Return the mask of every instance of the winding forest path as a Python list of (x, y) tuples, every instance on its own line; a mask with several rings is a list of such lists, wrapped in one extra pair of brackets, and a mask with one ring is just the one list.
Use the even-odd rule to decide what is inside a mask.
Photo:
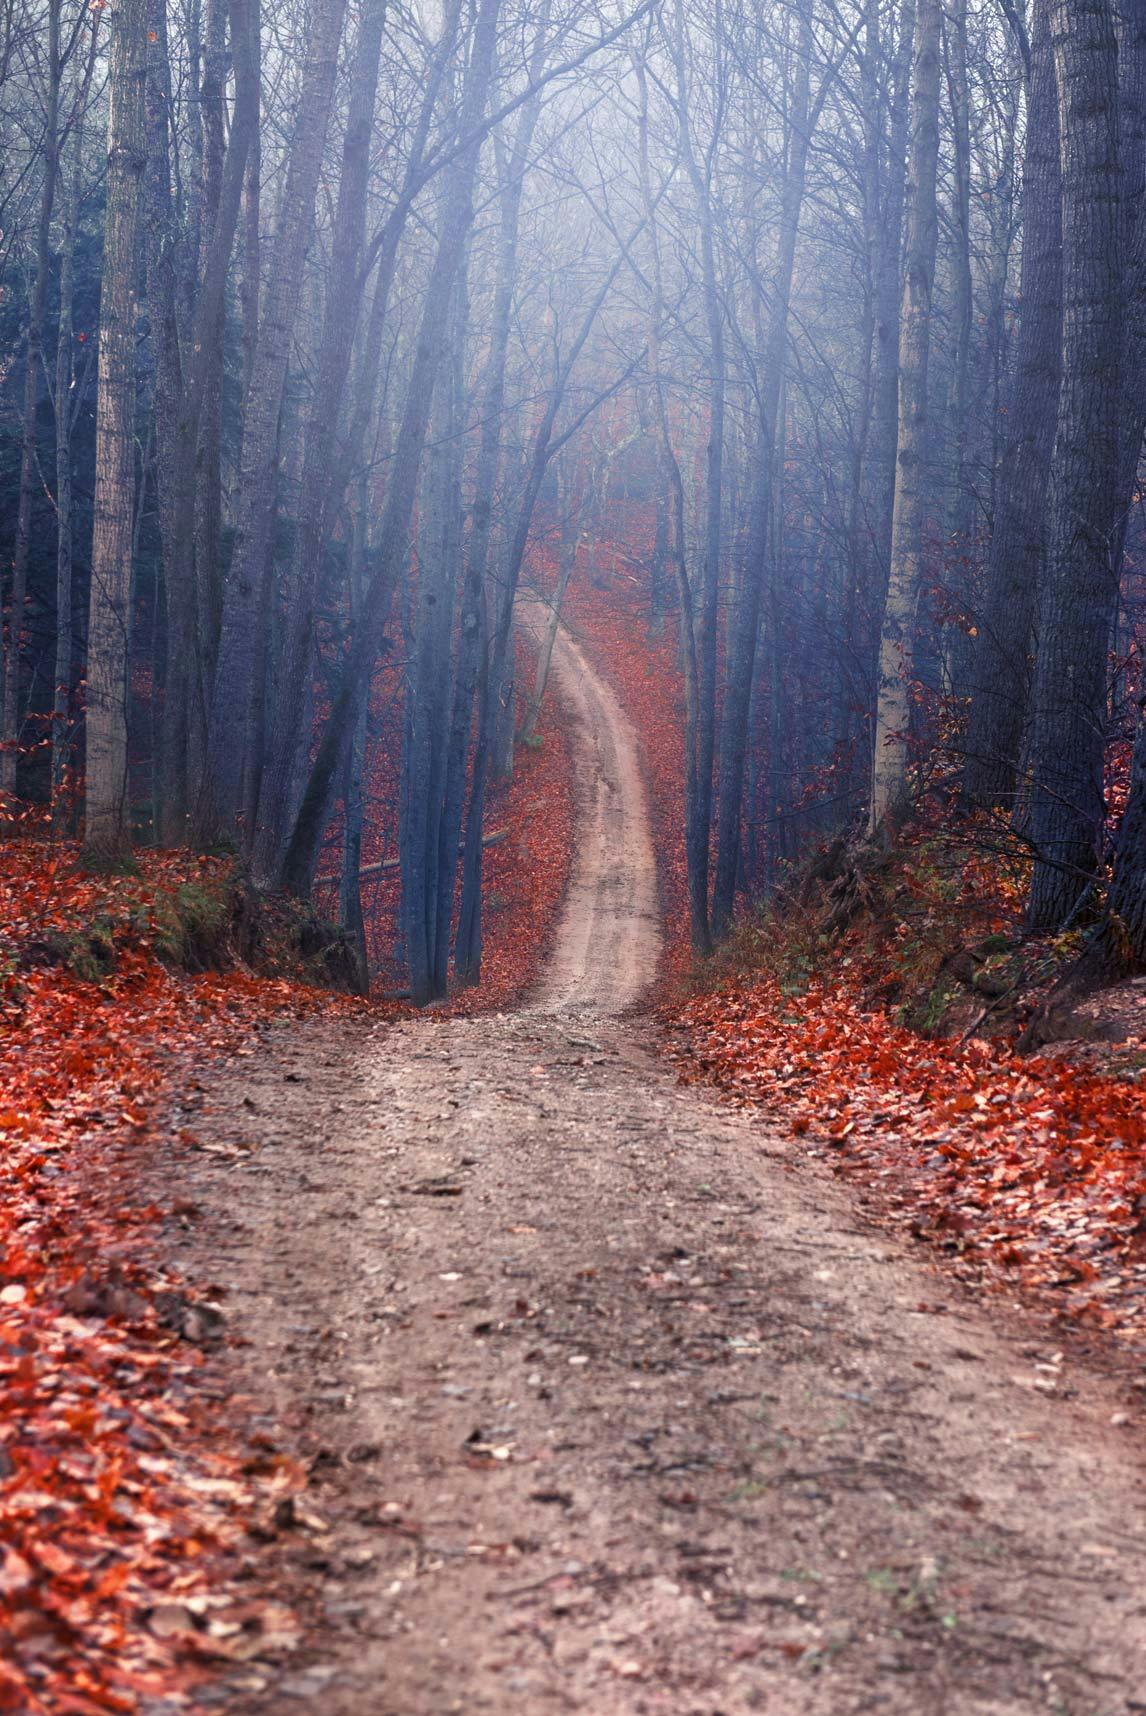
[(658, 948), (653, 857), (634, 736), (611, 695), (563, 636), (553, 666), (575, 731), (581, 819), (572, 887), (556, 948), (533, 1004), (511, 1017), (437, 1018), (359, 1030), (319, 1021), (277, 1029), (258, 1058), (209, 1082), (199, 1134), (232, 1146), (234, 1160), (196, 1156), (187, 1188), (205, 1212), (188, 1263), (230, 1283), (234, 1322), (248, 1342), (231, 1385), (267, 1403), (267, 1424), (313, 1456), (312, 1506), (330, 1530), (283, 1529), (278, 1550), (314, 1624), (304, 1651), (285, 1668), (250, 1665), (214, 1691), (226, 1711), (284, 1712), (309, 1705), (327, 1716), (444, 1716), (448, 1712), (813, 1716), (1053, 1712), (1098, 1716), (1146, 1710), (1146, 1574), (1140, 1429), (1123, 1423), (1115, 1385), (1055, 1351), (1041, 1332), (978, 1306), (858, 1216), (847, 1192), (762, 1125), (679, 1085), (621, 1013), (653, 974)]

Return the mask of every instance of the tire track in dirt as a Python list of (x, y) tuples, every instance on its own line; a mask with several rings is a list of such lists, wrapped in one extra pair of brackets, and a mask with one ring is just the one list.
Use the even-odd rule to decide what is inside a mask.
[(1005, 1305), (980, 1306), (862, 1219), (851, 1194), (760, 1123), (679, 1085), (620, 1013), (652, 976), (658, 948), (647, 819), (631, 730), (572, 642), (561, 638), (554, 668), (576, 733), (581, 834), (557, 949), (532, 1005), (511, 1017), (435, 1018), (357, 1030), (319, 1020), (276, 1030), (250, 1065), (210, 1081), (198, 1132), (235, 1153), (188, 1164), (186, 1193), (207, 1210), (187, 1266), (232, 1284), (233, 1320), (250, 1342), (231, 1386), (267, 1401), (266, 1428), (309, 1453), (321, 1533), (284, 1527), (276, 1550), (311, 1622), (305, 1650), (287, 1664), (252, 1663), (215, 1687), (216, 1704), (237, 1714), (313, 1707), (328, 1716), (550, 1715), (671, 1716), (1011, 1716), (1030, 1711), (1119, 1716), (1146, 1708), (1146, 1599), (1141, 1430), (1118, 1388)]

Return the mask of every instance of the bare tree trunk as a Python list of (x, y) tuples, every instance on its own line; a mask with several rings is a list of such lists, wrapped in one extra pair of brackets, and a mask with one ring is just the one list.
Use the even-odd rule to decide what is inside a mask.
[[(154, 409), (159, 520), (164, 559), (167, 647), (164, 677), (164, 728), (183, 716), (186, 706), (185, 680), (190, 671), (190, 656), (179, 611), (180, 583), (173, 577), (178, 533), (177, 501), (179, 477), (178, 411), (183, 389), (182, 356), (179, 320), (188, 258), (180, 254), (173, 198), (170, 124), (171, 85), (165, 0), (148, 0), (148, 72), (146, 94), (147, 165), (145, 188), (148, 305), (155, 356)], [(185, 834), (180, 816), (165, 813), (161, 759), (158, 834), (173, 843)], [(158, 736), (162, 757), (164, 730)]]
[(1060, 110), (1063, 187), (1063, 375), (1051, 475), (1046, 602), (1042, 613), (1033, 700), (1030, 832), (1036, 854), (1027, 916), (1033, 929), (1052, 929), (1064, 923), (1089, 887), (1098, 861), (1104, 808), (1103, 773), (1107, 707), (1107, 656), (1118, 595), (1113, 563), (1117, 520), (1122, 345), (1119, 111), (1113, 0), (1053, 0), (1051, 27)]
[(950, 319), (955, 341), (947, 405), (947, 433), (949, 468), (945, 564), (949, 608), (958, 608), (944, 623), (941, 643), (943, 688), (956, 697), (965, 691), (969, 639), (966, 618), (972, 608), (971, 565), (972, 496), (968, 468), (973, 307), (973, 288), (971, 258), (971, 122), (967, 56), (967, 0), (946, 0), (945, 41), (946, 76), (952, 112), (953, 152), (952, 222), (952, 298)]
[(56, 564), (56, 620), (51, 735), (50, 799), (53, 834), (63, 836), (68, 822), (68, 779), (71, 756), (71, 698), (73, 662), (73, 434), (79, 402), (73, 400), (74, 362), (73, 356), (76, 255), (83, 186), (85, 116), (95, 53), (96, 31), (92, 31), (92, 50), (76, 96), (72, 141), (72, 169), (65, 210), (61, 249), (54, 392), (55, 424), (57, 549)]
[(59, 168), (59, 103), (62, 71), (60, 41), (60, 0), (47, 0), (47, 65), (43, 92), (44, 110), (41, 189), (36, 230), (35, 267), (29, 303), (25, 363), (21, 459), (11, 587), (3, 680), (3, 704), (0, 731), (0, 793), (15, 792), (21, 720), (21, 665), (34, 492), (37, 486), (37, 419), (45, 366), (43, 341), (47, 288), (51, 257), (51, 224)]
[(275, 504), (279, 422), (292, 340), (301, 298), (304, 265), (314, 226), (316, 193), (332, 103), (346, 0), (318, 0), (311, 21), (308, 51), (291, 139), (282, 206), (267, 260), (266, 293), (245, 416), (234, 552), (224, 594), (222, 625), (208, 716), (206, 768), (194, 812), (194, 832), (197, 842), (250, 840), (251, 830), (238, 827), (244, 796), (244, 771), (258, 762), (250, 753), (259, 624), (262, 620), (260, 598), (271, 543)]
[[(472, 524), (462, 592), (459, 635), (438, 835), (434, 989), (440, 995), (446, 991), (456, 878), (462, 835), (467, 763), (480, 664), (493, 503), (501, 454), (501, 428), (524, 174), (541, 106), (534, 98), (521, 109), (508, 151), (496, 152), (500, 180), (499, 211), (500, 224), (490, 328), (490, 343), (483, 385), (481, 434), (475, 473)], [(544, 59), (549, 11), (546, 4), (540, 13), (530, 65), (531, 82), (540, 74)]]
[[(261, 140), (257, 125), (248, 152), (242, 207), (242, 250), (241, 305), (243, 357), (242, 412), (246, 411), (258, 342), (261, 277), (261, 246), (260, 223), (261, 201)], [(249, 61), (256, 90), (261, 82), (261, 38), (258, 9), (255, 5), (249, 17)]]
[(130, 847), (128, 787), (127, 712), (135, 474), (135, 322), (138, 219), (145, 152), (146, 0), (122, 0), (111, 21), (108, 155), (100, 323), (95, 478), (87, 673), (85, 856), (89, 862), (105, 865), (123, 861)]
[(540, 648), (533, 688), (528, 700), (520, 735), (523, 744), (528, 745), (533, 741), (547, 685), (553, 651), (560, 626), (565, 595), (576, 564), (579, 529), (579, 509), (571, 504), (566, 477), (563, 469), (559, 471), (558, 491), (561, 526), (557, 582), (549, 603), (550, 613)]
[(675, 59), (677, 124), (681, 150), (694, 192), (700, 239), (702, 289), (709, 362), (708, 419), (704, 527), (701, 555), (699, 610), (693, 613), (697, 676), (694, 716), (695, 773), (693, 790), (686, 808), (686, 847), (693, 920), (693, 947), (700, 954), (711, 952), (713, 935), (708, 902), (713, 772), (716, 744), (717, 611), (722, 563), (722, 525), (726, 382), (724, 339), (725, 310), (717, 277), (710, 160), (702, 162), (695, 151), (688, 109), (690, 94), (687, 82), (684, 21), (681, 0), (675, 0), (672, 47)]
[(1045, 554), (1046, 506), (1061, 374), (1062, 302), (1062, 226), (1058, 104), (1049, 26), (1050, 0), (1036, 0), (1031, 33), (1031, 68), (1022, 197), (1023, 227), (1019, 330), (1006, 416), (1006, 433), (998, 481), (998, 497), (972, 673), (972, 698), (966, 739), (965, 792), (972, 802), (986, 806), (1013, 802), (1030, 683), (1033, 628)]
[(897, 469), (889, 577), (881, 640), (870, 819), (872, 833), (901, 816), (906, 805), (908, 736), (915, 621), (922, 573), (923, 531), (928, 494), (926, 477), (928, 376), (932, 296), (937, 245), (936, 181), (939, 139), (940, 55), (943, 15), (942, 0), (920, 0), (916, 48), (907, 235), (907, 255), (899, 349), (900, 400)]
[(871, 461), (874, 484), (875, 544), (878, 581), (874, 594), (878, 610), (883, 608), (891, 556), (892, 523), (897, 473), (899, 390), (899, 326), (903, 281), (902, 262), (910, 100), (910, 83), (917, 14), (916, 0), (903, 0), (899, 17), (899, 35), (889, 91), (890, 113), (886, 171), (880, 222), (875, 291), (876, 346)]
[[(203, 513), (198, 495), (211, 467), (201, 464), (204, 420), (218, 410), (218, 352), (227, 276), (239, 215), (249, 155), (257, 139), (260, 99), (257, 59), (252, 49), (257, 32), (257, 5), (248, 0), (230, 0), (231, 57), (234, 69), (234, 99), (215, 215), (207, 243), (201, 247), (202, 265), (174, 420), (160, 423), (160, 518), (164, 533), (164, 578), (167, 609), (167, 671), (162, 741), (163, 831), (168, 842), (186, 839), (191, 767), (201, 765), (205, 739), (205, 707), (215, 642), (199, 589), (212, 580), (212, 569), (196, 566), (196, 550)], [(167, 296), (160, 299), (169, 341), (175, 337), (175, 307)]]
[[(207, 672), (214, 659), (221, 619), (223, 575), (221, 561), (223, 517), (222, 475), (223, 407), (227, 313), (225, 296), (220, 295), (213, 308), (213, 322), (207, 329), (199, 352), (204, 374), (195, 471), (193, 546), (194, 578), (189, 604), (193, 606), (196, 642), (195, 656)], [(224, 118), (225, 74), (224, 0), (205, 0), (203, 70), (199, 101), (202, 137), (202, 236), (201, 274), (203, 278), (221, 217), (226, 163)], [(193, 684), (188, 735), (191, 773), (197, 776), (203, 765), (205, 741), (203, 699)], [(258, 127), (254, 129), (251, 146), (257, 145)]]
[(356, 39), (332, 240), (329, 278), (316, 366), (315, 392), (306, 432), (293, 561), (278, 672), (268, 690), (270, 709), (266, 763), (263, 772), (253, 847), (255, 878), (266, 880), (275, 874), (292, 809), (289, 786), (298, 750), (310, 737), (299, 730), (297, 690), (311, 665), (315, 605), (323, 558), (341, 496), (337, 489), (338, 461), (331, 457), (349, 370), (364, 285), (361, 275), (372, 133), (386, 0), (364, 0)]
[(511, 650), (505, 660), (499, 689), (497, 695), (497, 712), (491, 770), (493, 780), (504, 784), (512, 780), (516, 734), (517, 693), (515, 652)]
[[(472, 217), (473, 188), (480, 144), (474, 141), (451, 162), (436, 255), (424, 298), (410, 381), (394, 451), (372, 575), (328, 718), (322, 734), (280, 870), (280, 884), (302, 897), (308, 893), (341, 762), (356, 718), (361, 685), (368, 681), (377, 658), (394, 591), (405, 558), (432, 393), (443, 350), (450, 300)], [(484, 113), (493, 73), (493, 57), (500, 0), (480, 0), (459, 116), (459, 135), (469, 138), (478, 130)]]
[(718, 939), (727, 935), (731, 923), (740, 856), (742, 792), (749, 725), (748, 720), (764, 584), (771, 563), (777, 475), (777, 441), (782, 432), (781, 406), (787, 353), (788, 327), (800, 217), (803, 204), (808, 153), (813, 122), (810, 108), (811, 7), (806, 4), (800, 14), (798, 58), (789, 116), (787, 162), (781, 197), (779, 248), (764, 355), (764, 376), (752, 501), (743, 554), (733, 642), (726, 681), (721, 729), (717, 856), (712, 905), (712, 933)]
[[(652, 380), (659, 469), (666, 490), (680, 613), (680, 638), (685, 690), (684, 778), (687, 874), (689, 898), (691, 946), (702, 955), (712, 949), (708, 918), (707, 855), (702, 865), (698, 846), (703, 824), (699, 800), (702, 790), (698, 767), (700, 684), (695, 605), (686, 552), (684, 483), (671, 436), (666, 393), (666, 380), (662, 371), (660, 337), (665, 308), (663, 270), (649, 157), (648, 83), (643, 54), (633, 55), (640, 100), (638, 127), (640, 176), (643, 212), (649, 229), (653, 288), (650, 299), (648, 337), (648, 368)], [(710, 791), (710, 781), (703, 785), (705, 795)]]
[[(450, 657), (457, 575), (462, 539), (461, 430), (464, 419), (464, 352), (466, 304), (463, 269), (460, 273), (451, 318), (449, 361), (439, 369), (435, 401), (435, 437), (427, 456), (420, 519), (416, 606), (406, 698), (407, 721), (403, 759), (403, 791), (407, 812), (401, 862), (403, 919), (412, 999), (420, 1006), (444, 991), (451, 922), (439, 920), (439, 885), (445, 891), (446, 877), (438, 875), (442, 851), (442, 813), (445, 791), (453, 688)], [(447, 892), (451, 905), (454, 891), (452, 871)]]

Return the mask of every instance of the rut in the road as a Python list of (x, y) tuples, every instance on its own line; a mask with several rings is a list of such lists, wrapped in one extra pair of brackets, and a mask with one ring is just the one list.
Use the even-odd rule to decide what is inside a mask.
[(1146, 1702), (1146, 1579), (1138, 1430), (1115, 1426), (1117, 1394), (1016, 1319), (1013, 1333), (865, 1224), (852, 1196), (756, 1122), (680, 1086), (616, 1014), (656, 958), (647, 868), (632, 888), (633, 852), (650, 851), (633, 738), (583, 662), (562, 646), (561, 684), (585, 699), (576, 727), (583, 807), (601, 806), (599, 837), (587, 838), (543, 1003), (510, 1019), (428, 1020), (354, 1033), (319, 1022), (282, 1030), (246, 1072), (211, 1085), (204, 1122), (240, 1153), (226, 1170), (196, 1157), (188, 1192), (212, 1214), (195, 1239), (202, 1271), (234, 1282), (234, 1319), (251, 1341), (236, 1387), (270, 1398), (275, 1422), (311, 1456), (316, 1504), (330, 1535), (281, 1540), (312, 1626), (300, 1660), (248, 1669), (218, 1689), (225, 1709), (279, 1713), (309, 1702), (326, 1716), (442, 1716), (446, 1712), (816, 1716), (1013, 1716), (1030, 1710), (1127, 1716)]

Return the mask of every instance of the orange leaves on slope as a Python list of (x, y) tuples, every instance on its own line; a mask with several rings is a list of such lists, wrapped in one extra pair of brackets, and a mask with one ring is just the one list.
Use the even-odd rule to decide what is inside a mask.
[(689, 1046), (676, 1051), (687, 1076), (714, 1082), (740, 1102), (772, 1108), (847, 1173), (861, 1174), (886, 1209), (994, 1280), (1054, 1290), (1057, 1304), (1130, 1340), (1146, 1338), (1146, 1108), (1137, 1087), (1051, 1062), (1022, 1060), (1005, 1047), (975, 1039), (965, 1046), (924, 1040), (864, 1008), (853, 989), (817, 982), (797, 1000), (769, 979), (739, 991), (724, 990), (692, 1001), (674, 1017)]
[[(184, 1288), (163, 1275), (150, 1257), (161, 1212), (139, 1200), (135, 1170), (176, 1055), (240, 1053), (256, 1021), (290, 1009), (353, 1005), (284, 983), (234, 974), (193, 979), (167, 970), (149, 951), (150, 926), (163, 918), (162, 890), (202, 879), (203, 866), (182, 854), (147, 855), (142, 877), (89, 878), (70, 870), (67, 852), (9, 842), (0, 875), (6, 932), (5, 1029), (0, 1041), (0, 1663), (0, 1710), (79, 1712), (134, 1711), (141, 1695), (160, 1694), (176, 1683), (177, 1640), (155, 1636), (145, 1623), (158, 1602), (187, 1603), (210, 1588), (215, 1561), (236, 1543), (253, 1491), (198, 1392), (199, 1353), (179, 1336), (191, 1308)], [(71, 933), (97, 918), (115, 945), (115, 968), (95, 982), (55, 969), (19, 970), (20, 955), (49, 929)]]

